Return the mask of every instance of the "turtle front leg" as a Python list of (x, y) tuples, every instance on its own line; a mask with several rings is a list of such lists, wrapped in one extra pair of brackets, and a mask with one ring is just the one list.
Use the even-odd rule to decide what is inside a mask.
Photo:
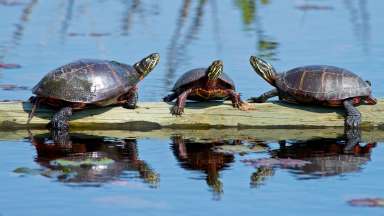
[(353, 99), (347, 99), (343, 101), (344, 109), (345, 107), (346, 113), (345, 126), (348, 128), (358, 128), (361, 122), (361, 114), (353, 104)]
[(233, 90), (227, 90), (227, 93), (232, 102), (232, 106), (235, 108), (240, 108), (243, 103), (243, 102), (240, 97), (240, 94), (236, 92)]
[(274, 89), (264, 93), (258, 97), (252, 97), (247, 100), (249, 102), (258, 103), (262, 103), (266, 102), (269, 98), (273, 97), (278, 96), (278, 92), (277, 89)]
[(180, 116), (184, 111), (184, 109), (188, 95), (191, 93), (192, 89), (188, 89), (180, 94), (177, 98), (176, 104), (171, 108), (171, 111), (172, 115)]
[(49, 124), (52, 130), (63, 130), (68, 131), (69, 127), (69, 125), (68, 121), (70, 120), (70, 116), (72, 115), (72, 108), (70, 107), (64, 107), (54, 114)]
[(131, 92), (127, 93), (127, 100), (123, 105), (124, 108), (131, 109), (135, 109), (137, 107), (138, 95), (138, 91), (137, 87), (133, 87), (130, 91)]

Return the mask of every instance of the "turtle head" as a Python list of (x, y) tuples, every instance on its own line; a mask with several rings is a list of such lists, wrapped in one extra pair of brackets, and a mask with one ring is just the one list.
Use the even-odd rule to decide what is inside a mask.
[(148, 56), (144, 58), (140, 61), (134, 64), (134, 67), (136, 70), (141, 76), (141, 78), (143, 78), (151, 72), (155, 67), (158, 63), (160, 59), (160, 57), (158, 53), (153, 53)]
[(275, 70), (272, 65), (268, 63), (262, 59), (255, 56), (251, 56), (250, 59), (250, 63), (257, 74), (259, 75), (265, 80), (269, 83), (274, 86), (277, 75), (276, 71)]
[(214, 60), (210, 66), (209, 66), (207, 70), (207, 74), (208, 80), (214, 80), (218, 79), (218, 78), (221, 74), (223, 70), (223, 62), (220, 60)]

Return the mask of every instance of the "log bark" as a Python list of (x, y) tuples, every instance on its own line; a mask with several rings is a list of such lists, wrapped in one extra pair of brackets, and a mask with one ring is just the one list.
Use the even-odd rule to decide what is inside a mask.
[[(250, 110), (246, 111), (234, 109), (229, 102), (221, 103), (217, 102), (201, 103), (187, 103), (185, 113), (180, 117), (172, 116), (169, 111), (173, 104), (160, 102), (140, 102), (137, 109), (131, 110), (119, 107), (91, 108), (76, 112), (71, 118), (70, 125), (71, 129), (111, 129), (121, 129), (145, 131), (163, 128), (180, 129), (231, 128), (310, 128), (343, 127), (345, 111), (341, 108), (329, 108), (309, 106), (294, 105), (278, 102), (271, 102), (260, 104), (250, 104)], [(27, 128), (44, 128), (49, 121), (54, 111), (45, 107), (41, 107), (36, 111), (36, 115), (32, 120), (30, 125), (26, 125), (28, 114), (32, 108), (30, 102), (0, 102), (0, 130), (12, 129), (11, 130)], [(384, 128), (384, 100), (379, 100), (377, 105), (372, 106), (364, 105), (357, 107), (362, 114), (362, 121), (361, 128), (366, 129), (375, 127), (380, 128)]]

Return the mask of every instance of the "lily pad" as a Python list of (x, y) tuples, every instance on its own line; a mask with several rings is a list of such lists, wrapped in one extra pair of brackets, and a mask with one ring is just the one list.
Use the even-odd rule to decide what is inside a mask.
[(240, 160), (244, 163), (251, 166), (257, 167), (278, 167), (291, 168), (302, 167), (308, 164), (311, 164), (311, 162), (309, 161), (295, 159), (287, 158), (280, 159), (276, 158), (260, 158), (258, 159), (248, 159)]
[(22, 175), (39, 175), (42, 170), (40, 169), (33, 169), (26, 167), (19, 167), (12, 171), (14, 172), (14, 173)]
[(259, 145), (248, 146), (246, 145), (220, 145), (222, 146), (217, 146), (213, 148), (214, 151), (219, 153), (234, 154), (242, 154), (251, 153), (266, 152), (268, 149), (266, 147)]
[(74, 160), (58, 159), (51, 162), (53, 165), (66, 166), (73, 166), (75, 167), (85, 165), (108, 165), (114, 163), (114, 160), (104, 157), (106, 158), (98, 158), (96, 159), (88, 158), (84, 160)]

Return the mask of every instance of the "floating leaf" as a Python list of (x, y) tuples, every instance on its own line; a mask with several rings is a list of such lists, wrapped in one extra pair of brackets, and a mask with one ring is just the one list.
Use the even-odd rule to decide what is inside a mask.
[(333, 10), (333, 7), (331, 6), (322, 5), (310, 4), (305, 4), (297, 6), (296, 7), (297, 9), (305, 11), (310, 10)]
[(74, 160), (58, 159), (51, 162), (53, 165), (66, 166), (72, 166), (91, 165), (108, 165), (114, 163), (114, 160), (104, 157), (106, 158), (102, 158), (94, 159), (90, 158), (83, 160)]
[(89, 36), (94, 37), (108, 36), (112, 34), (108, 33), (102, 33), (92, 32), (94, 33), (90, 33)]
[(14, 170), (12, 171), (15, 173), (22, 175), (36, 175), (40, 174), (41, 170), (42, 169), (33, 169), (26, 167), (19, 167)]
[(252, 146), (242, 145), (220, 145), (222, 146), (217, 146), (213, 148), (214, 151), (220, 153), (233, 154), (240, 153), (238, 154), (252, 153), (263, 152), (267, 151), (267, 148), (265, 146), (257, 145)]

